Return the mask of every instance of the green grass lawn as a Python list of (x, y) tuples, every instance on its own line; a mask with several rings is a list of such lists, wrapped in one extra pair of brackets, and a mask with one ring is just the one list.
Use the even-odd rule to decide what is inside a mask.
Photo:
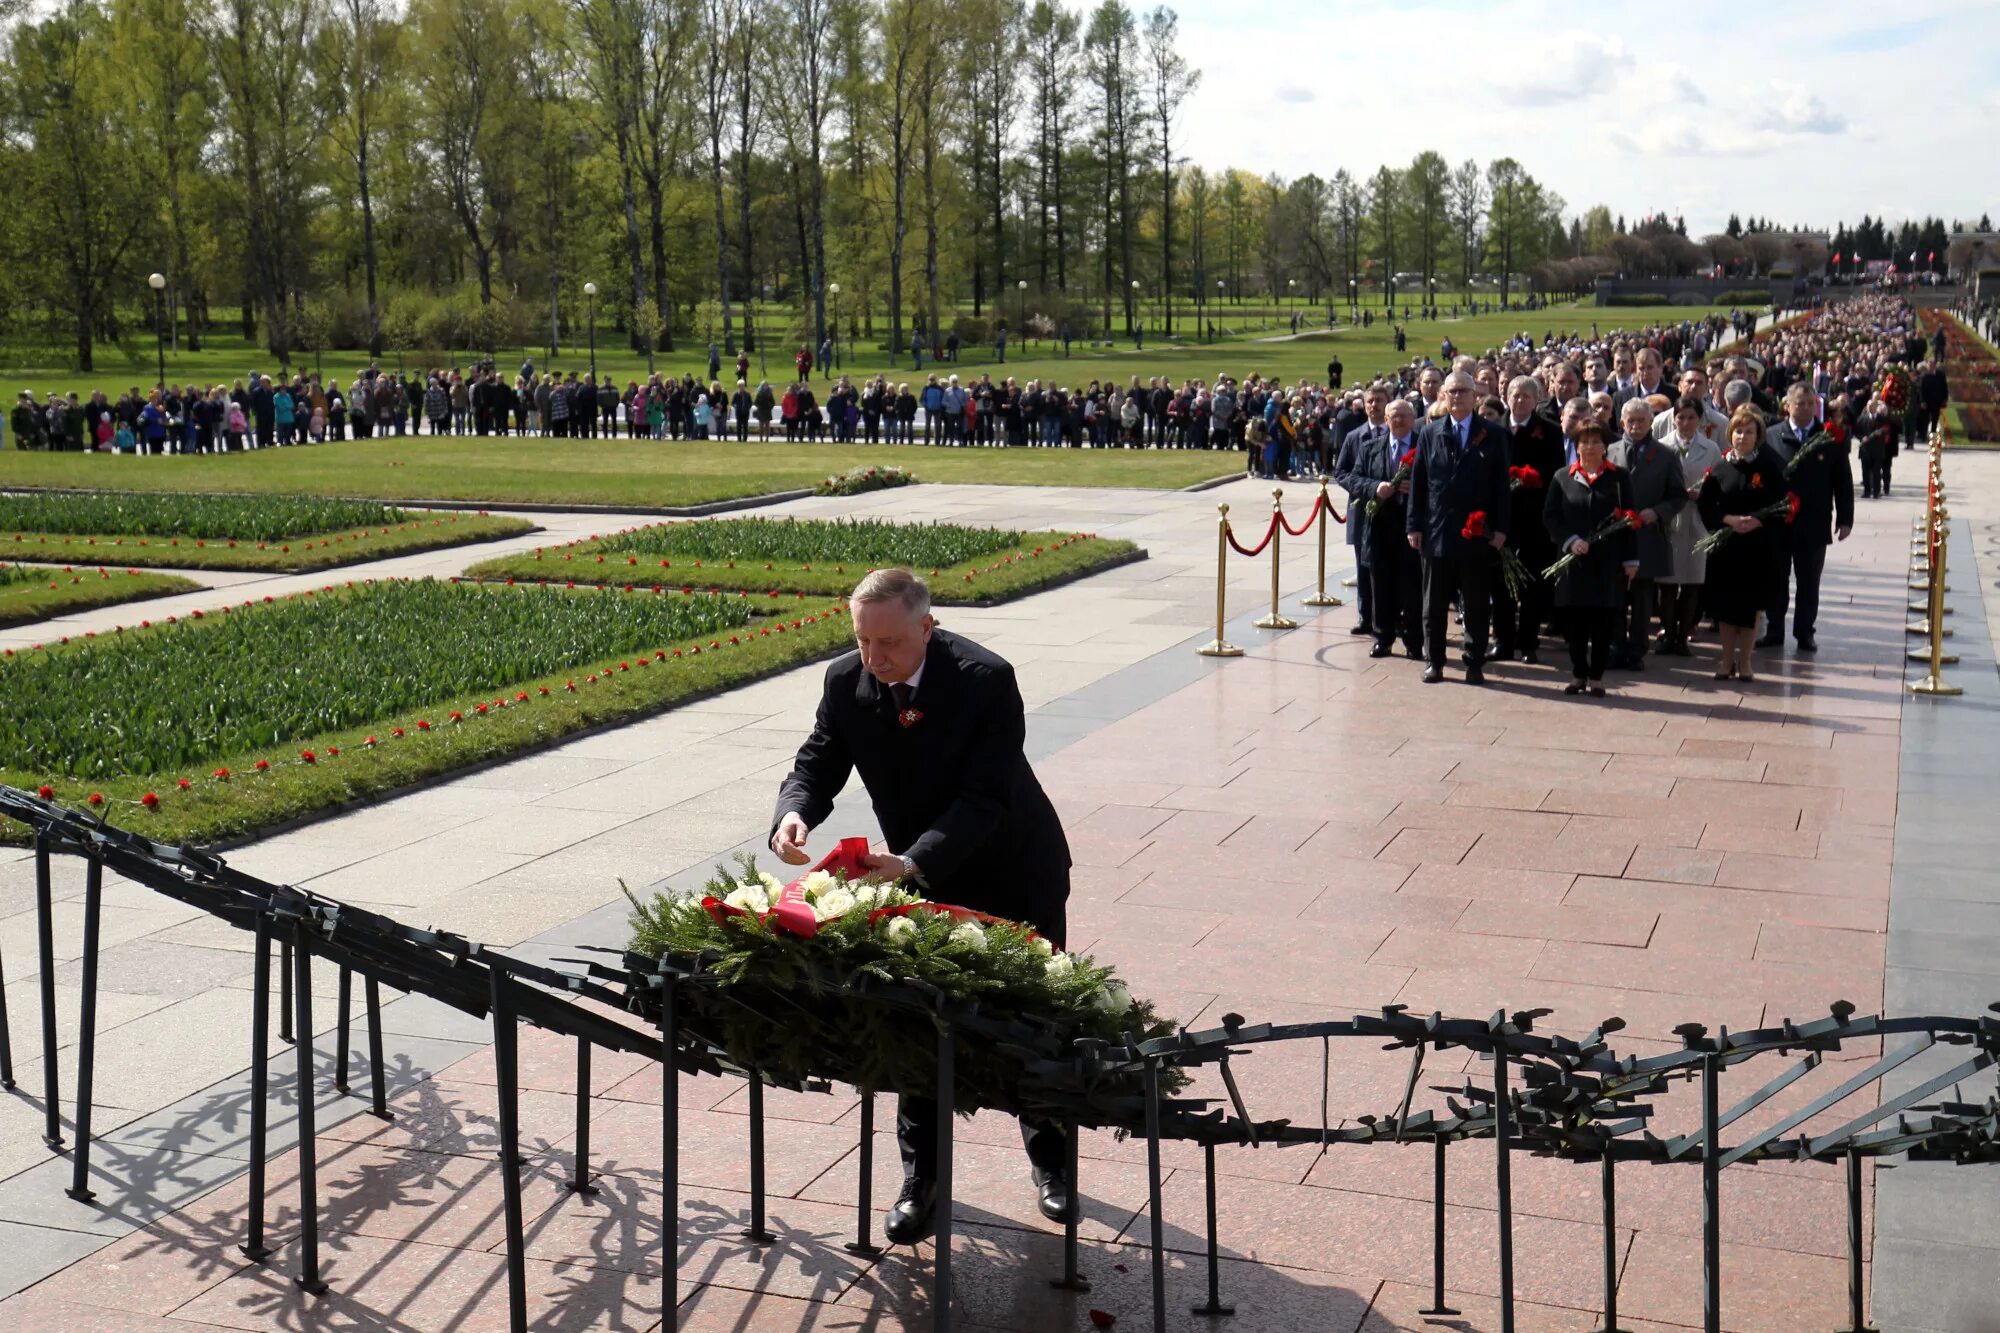
[(944, 525), (898, 525), (875, 522), (769, 520), (755, 517), (654, 525), (600, 538), (496, 558), (470, 566), (466, 576), (486, 580), (634, 587), (672, 586), (782, 594), (845, 596), (864, 573), (878, 565), (907, 564), (927, 576), (936, 603), (948, 605), (991, 605), (1144, 556), (1133, 543), (1062, 532), (1022, 533)]
[(807, 489), (833, 472), (890, 464), (911, 469), (921, 481), (1172, 489), (1238, 470), (1235, 456), (1198, 451), (987, 449), (610, 440), (560, 440), (422, 436), (212, 456), (136, 458), (74, 453), (0, 452), (0, 485), (357, 496), (404, 501), (431, 499), (504, 505), (510, 502), (642, 508), (675, 508), (780, 491)]
[(198, 589), (200, 585), (181, 577), (141, 572), (135, 569), (87, 567), (83, 568), (44, 567), (0, 564), (0, 627), (20, 625), (93, 608), (160, 597)]
[[(0, 781), (83, 807), (166, 841), (208, 842), (249, 833), (531, 749), (590, 727), (623, 722), (838, 651), (852, 642), (847, 614), (829, 599), (765, 601), (695, 595), (484, 588), (418, 581), (291, 598), (0, 656), (0, 688), (9, 697), (46, 697), (47, 708), (0, 714)], [(20, 841), (27, 830), (8, 823), (0, 839)], [(224, 678), (230, 662), (250, 665)]]

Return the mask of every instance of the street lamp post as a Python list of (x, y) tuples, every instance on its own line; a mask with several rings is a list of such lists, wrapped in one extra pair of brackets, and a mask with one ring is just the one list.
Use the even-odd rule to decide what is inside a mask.
[(155, 303), (156, 347), (158, 366), (158, 386), (164, 393), (165, 385), (164, 362), (164, 325), (163, 300), (166, 277), (157, 271), (148, 277), (148, 283), (154, 293)]
[(837, 371), (840, 367), (840, 303), (841, 287), (838, 282), (828, 283), (828, 291), (833, 300), (833, 338), (834, 367)]
[(1025, 298), (1028, 285), (1028, 281), (1024, 278), (1017, 281), (1018, 300), (1017, 315), (1018, 328), (1017, 337), (1025, 344), (1027, 336), (1025, 317)]
[(598, 289), (594, 282), (585, 282), (584, 291), (587, 299), (589, 342), (590, 372), (594, 382), (596, 374), (594, 322), (594, 304)]
[(1130, 282), (1135, 318), (1136, 342), (1139, 347), (1143, 348), (1143, 310), (1140, 297), (1141, 283), (1139, 279), (1134, 278)]

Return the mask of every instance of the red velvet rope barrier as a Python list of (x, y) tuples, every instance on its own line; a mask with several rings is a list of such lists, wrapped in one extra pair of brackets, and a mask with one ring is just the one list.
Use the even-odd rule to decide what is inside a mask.
[(1274, 510), (1271, 516), (1270, 523), (1262, 538), (1254, 548), (1246, 548), (1237, 542), (1232, 528), (1225, 529), (1225, 536), (1230, 546), (1242, 556), (1253, 558), (1261, 553), (1270, 543), (1280, 522), (1279, 514)]

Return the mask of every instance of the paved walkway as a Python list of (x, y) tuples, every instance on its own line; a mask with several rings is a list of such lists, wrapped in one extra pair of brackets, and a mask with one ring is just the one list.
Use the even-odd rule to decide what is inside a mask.
[[(1489, 688), (1420, 686), (1412, 663), (1370, 661), (1343, 608), (1280, 636), (1231, 625), (1248, 658), (1216, 664), (1189, 651), (1211, 633), (1214, 501), (1260, 517), (1269, 489), (1240, 482), (1203, 496), (928, 486), (844, 504), (865, 513), (1081, 528), (1142, 541), (1154, 559), (1005, 607), (943, 617), (1015, 661), (1031, 711), (1030, 745), (1078, 853), (1070, 934), (1180, 1018), (1290, 1021), (1399, 1003), (1466, 1014), (1549, 1006), (1545, 1029), (1579, 1032), (1616, 1013), (1622, 1050), (1667, 1050), (1679, 1022), (1744, 1025), (1819, 1015), (1837, 997), (1873, 1011), (1885, 985), (1939, 965), (1893, 957), (1891, 899), (1903, 895), (1898, 763), (1908, 764), (1902, 623), (1910, 494), (1863, 506), (1858, 534), (1831, 561), (1819, 657), (1772, 659), (1754, 687), (1719, 686), (1704, 661), (1659, 663), (1599, 705), (1562, 698), (1551, 668), (1499, 667)], [(289, 1246), (265, 1269), (239, 1259), (248, 942), (130, 886), (112, 887), (105, 943), (98, 1206), (62, 1197), (68, 1166), (40, 1148), (36, 1062), (0, 1122), (0, 1291), (0, 1329), (469, 1329), (505, 1326), (489, 1048), (482, 1028), (408, 998), (388, 1006), (396, 1123), (352, 1118), (360, 1103), (319, 1093), (331, 1297), (309, 1302), (288, 1284)], [(644, 722), (264, 841), (231, 857), (246, 868), (545, 956), (623, 939), (616, 881), (693, 883), (720, 854), (760, 839), (777, 779), (811, 716), (819, 671), (810, 667)], [(746, 1188), (741, 1088), (702, 1081), (685, 1089), (680, 1326), (731, 1330), (923, 1326), (928, 1247), (864, 1264), (838, 1248), (852, 1234), (853, 1098), (772, 1096), (772, 1249), (737, 1241)], [(1389, 1147), (1221, 1153), (1224, 1286), (1237, 1329), (1416, 1329), (1429, 1275), (1429, 1151)], [(558, 1189), (572, 1143), (569, 1053), (528, 1033), (522, 1056), (534, 1327), (648, 1329), (660, 1322), (657, 1072), (599, 1057), (592, 1134), (603, 1194), (578, 1200)], [(1012, 1127), (982, 1116), (962, 1128), (960, 1319), (1029, 1331), (1083, 1327), (1092, 1306), (1144, 1327), (1144, 1170), (1136, 1145), (1095, 1137), (1085, 1147), (1085, 1299), (1048, 1290), (1060, 1247), (1034, 1214)], [(1844, 1229), (1835, 1172), (1756, 1165), (1724, 1177), (1725, 1308), (1730, 1329), (1833, 1328), (1844, 1315)], [(1592, 1329), (1599, 1302), (1596, 1172), (1526, 1157), (1515, 1164), (1522, 1329)], [(1700, 1324), (1698, 1185), (1689, 1170), (1627, 1170), (1618, 1240), (1625, 1325), (1641, 1333)], [(1449, 1273), (1466, 1328), (1495, 1328), (1491, 1154), (1471, 1144), (1453, 1158)], [(37, 1015), (26, 861), (0, 863), (0, 939), (16, 1033), (33, 1033)], [(1199, 1158), (1175, 1149), (1166, 1186), (1172, 1311), (1199, 1297)], [(1258, 1116), (1319, 1117), (1318, 1054), (1265, 1052), (1242, 1063), (1245, 1092)], [(1939, 1262), (1920, 1242), (1939, 1214), (1911, 1200), (1885, 1292), (1989, 1281), (1993, 1268)], [(1341, 1052), (1329, 1095), (1335, 1118), (1387, 1112), (1401, 1091), (1402, 1060)], [(295, 1234), (289, 1155), (270, 1172), (276, 1235)], [(1962, 1333), (1982, 1326), (1904, 1306), (1885, 1328)], [(78, 882), (57, 910), (58, 955), (76, 957)], [(1259, 573), (1235, 561), (1232, 612), (1254, 612)], [(826, 832), (866, 830), (865, 804), (848, 795)], [(1858, 1067), (1843, 1059), (1792, 1090), (1810, 1097)], [(78, 993), (67, 963), (57, 992), (65, 1042)], [(1311, 562), (1292, 545), (1284, 582), (1296, 597)], [(1983, 458), (1959, 467), (1960, 493), (1979, 494)], [(1939, 999), (1973, 1013), (1974, 980)], [(1953, 1198), (1981, 1198), (1968, 1171)]]

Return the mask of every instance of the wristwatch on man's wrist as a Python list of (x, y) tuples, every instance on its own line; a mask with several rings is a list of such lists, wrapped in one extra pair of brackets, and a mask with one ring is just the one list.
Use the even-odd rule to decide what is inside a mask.
[(902, 878), (910, 880), (919, 884), (923, 884), (923, 876), (916, 862), (907, 855), (903, 855), (899, 857), (903, 868)]

